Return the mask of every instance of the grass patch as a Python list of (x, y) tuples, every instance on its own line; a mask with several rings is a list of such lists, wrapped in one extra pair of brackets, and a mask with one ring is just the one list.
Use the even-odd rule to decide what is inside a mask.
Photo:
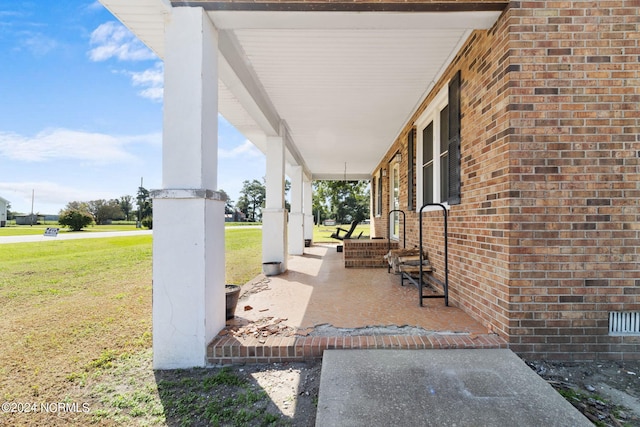
[(5, 227), (0, 227), (0, 236), (38, 235), (42, 235), (46, 229), (50, 227), (59, 228), (59, 233), (74, 233), (97, 232), (130, 231), (141, 230), (136, 228), (135, 224), (125, 223), (106, 225), (95, 225), (84, 228), (82, 231), (74, 232), (67, 228), (62, 228), (57, 222), (52, 222), (44, 224), (36, 224), (32, 226), (28, 225), (9, 225)]
[(225, 230), (225, 282), (231, 284), (243, 284), (252, 279), (261, 273), (262, 265), (262, 230), (255, 228), (234, 228)]
[[(3, 401), (36, 402), (91, 402), (84, 393), (90, 383), (122, 355), (141, 351), (151, 347), (151, 235), (105, 239), (51, 241), (2, 245), (2, 259), (0, 263), (0, 327), (3, 332), (3, 344), (0, 348), (0, 392)], [(57, 417), (42, 412), (33, 414), (15, 414), (16, 418), (8, 423), (15, 425), (33, 424), (52, 425), (63, 425), (69, 415)], [(78, 412), (76, 425), (84, 423), (86, 414)], [(129, 298), (121, 299), (115, 296), (125, 292)]]
[[(86, 228), (79, 232), (74, 232), (67, 228), (64, 228), (54, 221), (47, 222), (49, 223), (36, 224), (32, 226), (28, 225), (20, 225), (10, 224), (4, 227), (0, 227), (0, 237), (5, 236), (34, 235), (39, 235), (44, 234), (45, 229), (51, 227), (60, 228), (59, 233), (73, 233), (96, 232), (131, 231), (141, 230), (136, 227), (136, 221), (115, 221), (109, 225), (93, 225)], [(247, 222), (225, 222), (225, 227), (257, 226), (261, 226), (261, 223)]]
[(276, 425), (286, 425), (286, 422), (276, 415), (267, 411), (270, 400), (267, 394), (256, 383), (237, 376), (227, 368), (213, 370), (203, 369), (168, 371), (161, 371), (156, 374), (158, 381), (158, 392), (166, 408), (165, 413), (167, 424), (174, 425), (209, 425), (213, 426), (228, 425), (252, 425), (261, 426)]
[[(89, 403), (90, 412), (56, 415), (41, 413), (0, 415), (0, 424), (17, 425), (155, 425), (165, 423), (164, 408), (151, 367), (151, 289), (152, 235), (100, 239), (62, 240), (28, 243), (2, 244), (0, 263), (0, 326), (3, 336), (3, 344), (0, 348), (0, 398), (10, 402), (67, 402)], [(261, 271), (261, 229), (229, 229), (226, 234), (227, 282), (245, 283)], [(188, 426), (193, 414), (187, 414), (176, 424)], [(203, 390), (206, 383), (194, 376), (193, 386)], [(245, 402), (256, 398), (248, 395), (237, 399)]]

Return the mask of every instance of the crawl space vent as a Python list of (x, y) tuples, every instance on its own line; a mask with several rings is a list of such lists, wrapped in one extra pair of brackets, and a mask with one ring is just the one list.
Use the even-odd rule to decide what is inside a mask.
[(640, 312), (609, 312), (609, 334), (616, 335), (640, 335)]

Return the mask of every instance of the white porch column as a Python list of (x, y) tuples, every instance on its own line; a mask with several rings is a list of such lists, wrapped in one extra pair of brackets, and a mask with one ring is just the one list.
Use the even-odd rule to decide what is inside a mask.
[(286, 270), (287, 260), (287, 213), (284, 203), (285, 163), (285, 145), (282, 137), (269, 137), (267, 141), (266, 164), (266, 198), (265, 207), (262, 211), (262, 218), (263, 222), (262, 235), (263, 262), (282, 262), (282, 271)]
[(291, 166), (289, 169), (289, 176), (291, 180), (291, 187), (290, 191), (291, 199), (291, 211), (289, 215), (288, 238), (289, 254), (296, 255), (302, 255), (304, 251), (303, 206), (303, 175), (301, 166)]
[(153, 286), (153, 364), (155, 369), (187, 368), (206, 365), (206, 346), (225, 325), (224, 201), (216, 191), (217, 181), (217, 159), (218, 53), (217, 32), (202, 7), (173, 8), (165, 32), (164, 103), (162, 189), (154, 191)]
[(310, 179), (304, 178), (303, 183), (303, 195), (304, 233), (304, 239), (313, 241), (313, 229), (314, 225), (313, 206), (312, 198), (313, 194), (312, 186), (312, 182)]

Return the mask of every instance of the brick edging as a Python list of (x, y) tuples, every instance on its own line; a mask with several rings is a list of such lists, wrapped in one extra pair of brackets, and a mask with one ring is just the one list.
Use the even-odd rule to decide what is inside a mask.
[(490, 334), (484, 335), (456, 335), (434, 334), (432, 335), (387, 335), (326, 337), (294, 336), (288, 337), (270, 336), (263, 339), (255, 338), (239, 338), (228, 336), (216, 337), (207, 349), (207, 362), (212, 365), (223, 365), (238, 364), (300, 362), (321, 359), (324, 351), (330, 349), (473, 349), (508, 348), (508, 343), (497, 335)]

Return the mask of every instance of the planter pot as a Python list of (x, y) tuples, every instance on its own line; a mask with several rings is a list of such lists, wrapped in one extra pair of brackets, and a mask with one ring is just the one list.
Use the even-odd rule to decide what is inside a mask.
[(241, 287), (237, 285), (225, 285), (226, 305), (226, 319), (228, 320), (234, 318), (235, 314), (234, 315), (235, 311), (239, 297)]
[(277, 262), (273, 261), (275, 262), (267, 262), (263, 263), (263, 273), (267, 276), (273, 276), (277, 275), (281, 273), (281, 262)]

